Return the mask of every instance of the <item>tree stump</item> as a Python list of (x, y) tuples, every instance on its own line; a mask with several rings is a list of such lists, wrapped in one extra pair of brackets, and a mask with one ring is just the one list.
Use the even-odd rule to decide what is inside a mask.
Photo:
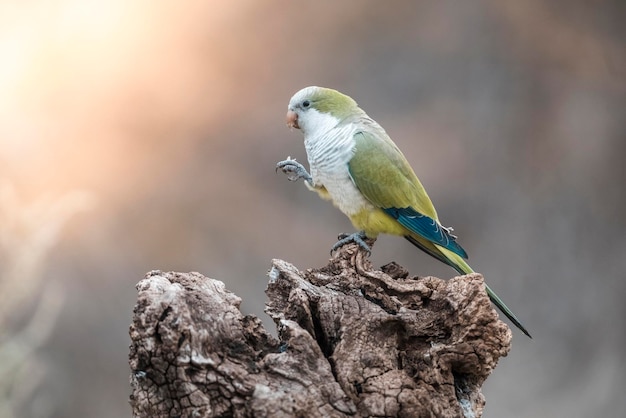
[(446, 281), (433, 277), (410, 277), (405, 269), (394, 263), (375, 271), (366, 256), (355, 244), (341, 248), (324, 268), (301, 271), (283, 260), (273, 260), (269, 273), (267, 312), (278, 326), (278, 341), (266, 331), (257, 317), (243, 315), (239, 310), (241, 299), (226, 289), (223, 282), (207, 278), (198, 273), (150, 272), (137, 286), (139, 294), (130, 329), (131, 403), (134, 417), (481, 417), (485, 402), (480, 388), (501, 357), (510, 350), (511, 331), (497, 316), (486, 294), (482, 276), (478, 274), (457, 277)]

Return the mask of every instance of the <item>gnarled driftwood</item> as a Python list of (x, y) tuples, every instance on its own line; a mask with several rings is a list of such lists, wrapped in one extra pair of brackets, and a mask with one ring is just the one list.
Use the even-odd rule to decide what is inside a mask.
[(394, 417), (480, 417), (485, 403), (480, 388), (497, 363), (510, 349), (511, 331), (498, 318), (485, 292), (482, 277), (478, 274), (457, 277), (447, 281), (432, 277), (409, 278), (406, 270), (393, 263), (376, 272), (360, 249), (352, 244), (341, 248), (324, 268), (301, 271), (283, 260), (273, 260), (269, 275), (267, 312), (278, 325), (278, 340), (265, 331), (258, 317), (242, 315), (239, 310), (240, 298), (227, 290), (222, 282), (194, 273), (150, 272), (137, 286), (139, 294), (130, 331), (131, 340), (130, 355), (133, 415), (137, 417)]

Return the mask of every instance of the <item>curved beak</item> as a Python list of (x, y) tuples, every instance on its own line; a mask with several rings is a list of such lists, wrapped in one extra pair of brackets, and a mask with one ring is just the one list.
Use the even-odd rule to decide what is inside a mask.
[(298, 124), (298, 116), (296, 112), (292, 110), (288, 110), (286, 117), (287, 125), (288, 127), (293, 128), (300, 129), (299, 125)]

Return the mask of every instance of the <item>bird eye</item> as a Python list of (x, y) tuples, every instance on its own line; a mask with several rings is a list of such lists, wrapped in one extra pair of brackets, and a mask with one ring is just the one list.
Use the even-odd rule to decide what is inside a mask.
[(308, 108), (310, 105), (310, 101), (308, 100), (306, 100), (302, 102), (302, 107), (304, 108)]

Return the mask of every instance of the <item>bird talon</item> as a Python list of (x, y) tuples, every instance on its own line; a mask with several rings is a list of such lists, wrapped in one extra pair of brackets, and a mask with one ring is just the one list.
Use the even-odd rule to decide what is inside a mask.
[(339, 235), (339, 239), (331, 248), (330, 254), (331, 255), (341, 247), (350, 243), (355, 243), (369, 255), (371, 255), (371, 248), (364, 240), (366, 237), (364, 231), (361, 231), (350, 234), (343, 234)]
[(303, 165), (298, 162), (290, 157), (287, 158), (289, 159), (278, 162), (276, 166), (276, 173), (280, 169), (286, 174), (289, 181), (296, 181), (301, 178), (307, 181), (312, 181), (312, 178)]

